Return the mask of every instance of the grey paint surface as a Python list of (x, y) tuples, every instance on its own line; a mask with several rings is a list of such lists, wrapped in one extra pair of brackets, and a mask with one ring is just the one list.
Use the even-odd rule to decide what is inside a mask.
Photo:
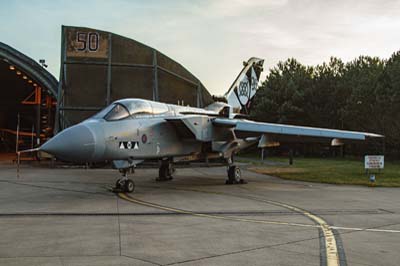
[[(160, 265), (181, 263), (179, 265), (319, 265), (320, 258), (318, 229), (283, 225), (254, 224), (243, 222), (218, 220), (187, 215), (176, 215), (157, 209), (131, 203), (120, 199), (104, 189), (118, 177), (112, 170), (58, 169), (34, 167), (23, 165), (20, 179), (15, 177), (15, 165), (1, 164), (0, 169), (0, 225), (1, 229), (0, 248), (0, 265)], [(338, 226), (400, 230), (400, 207), (396, 203), (400, 201), (399, 188), (373, 188), (354, 186), (342, 186), (288, 181), (244, 171), (249, 184), (238, 186), (222, 185), (225, 178), (225, 168), (197, 168), (193, 169), (179, 169), (174, 180), (168, 183), (155, 183), (157, 171), (140, 169), (136, 171), (137, 192), (135, 198), (171, 207), (201, 212), (220, 213), (237, 217), (307, 224), (311, 223), (307, 218), (279, 207), (240, 197), (251, 196), (287, 203), (310, 211), (325, 219), (331, 225)], [(360, 232), (349, 230), (340, 230), (348, 265), (399, 265), (400, 233)], [(219, 195), (192, 191), (199, 190), (223, 193)]]

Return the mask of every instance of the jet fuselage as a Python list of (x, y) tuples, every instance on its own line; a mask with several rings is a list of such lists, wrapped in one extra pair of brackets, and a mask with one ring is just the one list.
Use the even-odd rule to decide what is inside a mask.
[[(208, 138), (211, 142), (211, 131), (212, 125), (210, 116), (216, 116), (218, 112), (197, 108), (167, 104), (138, 99), (123, 99), (116, 102), (91, 118), (64, 130), (42, 146), (41, 150), (46, 151), (65, 161), (86, 162), (99, 162), (109, 160), (128, 160), (153, 159), (198, 154), (202, 152), (203, 143), (199, 141), (183, 124), (179, 130), (179, 126), (170, 121), (195, 114), (202, 117), (201, 123), (196, 119), (187, 123), (200, 133), (202, 138), (205, 132), (209, 134)], [(116, 110), (121, 107), (120, 115)], [(110, 117), (110, 113), (115, 116)]]

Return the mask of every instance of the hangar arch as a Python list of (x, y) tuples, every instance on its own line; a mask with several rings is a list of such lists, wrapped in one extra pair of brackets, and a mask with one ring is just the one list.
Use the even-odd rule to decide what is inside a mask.
[[(31, 58), (26, 55), (7, 45), (0, 42), (0, 86), (1, 90), (0, 103), (0, 153), (13, 153), (17, 147), (16, 143), (18, 138), (18, 148), (22, 149), (34, 147), (42, 143), (53, 134), (55, 109), (57, 100), (57, 92), (58, 82), (51, 73)], [(17, 126), (19, 120), (18, 137), (17, 136)]]
[(91, 116), (112, 102), (124, 98), (139, 98), (175, 104), (179, 103), (192, 106), (203, 107), (213, 102), (212, 96), (198, 78), (197, 78), (182, 65), (156, 49), (132, 39), (113, 33), (91, 28), (70, 26), (62, 26), (61, 55), (59, 92), (56, 116), (56, 125), (55, 130), (61, 130), (75, 124)]

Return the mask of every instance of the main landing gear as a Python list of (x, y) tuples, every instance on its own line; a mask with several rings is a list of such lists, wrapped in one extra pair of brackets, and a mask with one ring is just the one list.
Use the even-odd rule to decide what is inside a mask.
[(160, 177), (156, 178), (156, 181), (160, 182), (172, 180), (173, 179), (172, 175), (175, 171), (172, 164), (170, 160), (162, 160), (161, 163), (159, 170), (159, 176)]
[(242, 184), (247, 183), (241, 177), (241, 171), (239, 167), (235, 165), (230, 165), (232, 166), (228, 166), (227, 175), (228, 173), (228, 178), (225, 183), (228, 184)]
[(122, 173), (122, 177), (116, 181), (116, 184), (114, 190), (115, 191), (123, 192), (128, 193), (132, 193), (135, 189), (135, 183), (130, 179), (127, 176), (128, 169), (121, 169), (120, 172)]
[(233, 158), (230, 158), (228, 161), (228, 165), (227, 172), (228, 178), (225, 183), (228, 184), (243, 184), (247, 183), (246, 181), (242, 179), (241, 172), (240, 168), (237, 166), (233, 164)]

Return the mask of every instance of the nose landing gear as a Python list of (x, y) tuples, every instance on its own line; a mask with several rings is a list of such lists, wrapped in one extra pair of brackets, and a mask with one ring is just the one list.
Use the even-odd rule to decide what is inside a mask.
[(122, 173), (122, 177), (116, 181), (116, 184), (114, 189), (112, 189), (116, 192), (121, 192), (130, 193), (134, 192), (135, 188), (135, 183), (130, 179), (127, 176), (128, 169), (121, 169), (120, 172)]

